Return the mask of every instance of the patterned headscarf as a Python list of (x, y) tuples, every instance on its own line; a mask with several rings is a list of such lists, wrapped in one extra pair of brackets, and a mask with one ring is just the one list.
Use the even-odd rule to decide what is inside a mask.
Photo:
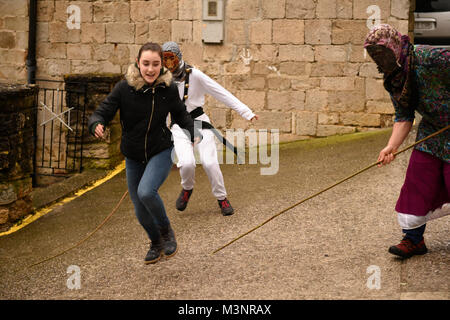
[(397, 61), (401, 66), (404, 61), (405, 56), (403, 48), (409, 43), (409, 38), (407, 35), (403, 35), (391, 26), (387, 24), (383, 24), (373, 27), (367, 36), (364, 44), (364, 48), (366, 48), (370, 45), (380, 45), (392, 50), (396, 58)]
[(178, 57), (181, 62), (182, 58), (182, 54), (180, 49), (177, 43), (172, 41), (168, 41), (163, 44), (162, 47), (163, 52), (170, 52), (174, 53)]
[(407, 103), (411, 95), (410, 68), (412, 56), (410, 53), (413, 47), (408, 36), (407, 35), (403, 35), (390, 25), (386, 24), (383, 24), (373, 27), (368, 34), (364, 43), (364, 49), (371, 45), (381, 45), (391, 50), (394, 54), (399, 69), (391, 75), (384, 75), (384, 86), (393, 96), (396, 101), (400, 103)]
[(179, 82), (183, 81), (186, 75), (185, 68), (185, 64), (183, 59), (182, 58), (182, 54), (180, 49), (177, 43), (172, 41), (168, 41), (163, 44), (162, 47), (163, 52), (171, 52), (177, 56), (179, 60), (179, 62), (178, 66), (176, 70), (172, 72), (175, 81)]

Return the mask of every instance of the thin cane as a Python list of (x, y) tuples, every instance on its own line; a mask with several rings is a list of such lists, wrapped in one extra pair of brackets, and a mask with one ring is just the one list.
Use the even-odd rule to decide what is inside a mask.
[(62, 255), (70, 250), (71, 250), (77, 247), (83, 243), (87, 240), (103, 226), (112, 216), (117, 210), (127, 195), (129, 191), (125, 191), (121, 198), (114, 209), (111, 212), (91, 233), (77, 243), (71, 247), (61, 252), (50, 257), (40, 261), (28, 266), (27, 268), (30, 268), (55, 258)]
[[(225, 248), (240, 239), (261, 227), (282, 214), (306, 201), (311, 199), (330, 189), (334, 187), (375, 166), (381, 163), (383, 161), (378, 161), (355, 173), (339, 181), (316, 193), (294, 204), (289, 207), (284, 209), (255, 227), (236, 238), (211, 253), (214, 254)], [(448, 126), (426, 137), (403, 149), (395, 153), (394, 152), (394, 156), (404, 152), (417, 145), (445, 131), (450, 128), (450, 124)]]

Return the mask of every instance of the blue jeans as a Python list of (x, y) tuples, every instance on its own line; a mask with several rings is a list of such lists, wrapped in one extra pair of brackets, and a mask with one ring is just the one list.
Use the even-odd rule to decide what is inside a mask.
[(152, 241), (157, 241), (160, 237), (160, 228), (169, 226), (170, 223), (165, 210), (164, 204), (158, 193), (160, 187), (168, 176), (173, 165), (171, 154), (173, 146), (153, 156), (147, 164), (139, 162), (126, 158), (126, 174), (129, 193), (135, 208), (135, 213), (139, 222), (145, 230)]

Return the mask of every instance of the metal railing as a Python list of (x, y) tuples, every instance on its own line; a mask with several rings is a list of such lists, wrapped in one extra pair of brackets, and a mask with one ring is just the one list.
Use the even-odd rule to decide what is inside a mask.
[(35, 132), (36, 145), (35, 158), (35, 174), (60, 176), (76, 172), (81, 172), (83, 168), (83, 137), (85, 133), (86, 122), (85, 118), (86, 104), (86, 86), (82, 84), (75, 89), (67, 90), (63, 81), (36, 79), (39, 89), (37, 105), (37, 118)]

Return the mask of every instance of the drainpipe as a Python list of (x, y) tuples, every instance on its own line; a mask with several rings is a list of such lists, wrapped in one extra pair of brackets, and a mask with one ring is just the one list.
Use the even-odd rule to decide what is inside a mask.
[(26, 61), (27, 71), (28, 71), (27, 78), (28, 84), (35, 84), (36, 68), (36, 40), (37, 18), (37, 0), (29, 0), (29, 27), (28, 48), (28, 52)]

